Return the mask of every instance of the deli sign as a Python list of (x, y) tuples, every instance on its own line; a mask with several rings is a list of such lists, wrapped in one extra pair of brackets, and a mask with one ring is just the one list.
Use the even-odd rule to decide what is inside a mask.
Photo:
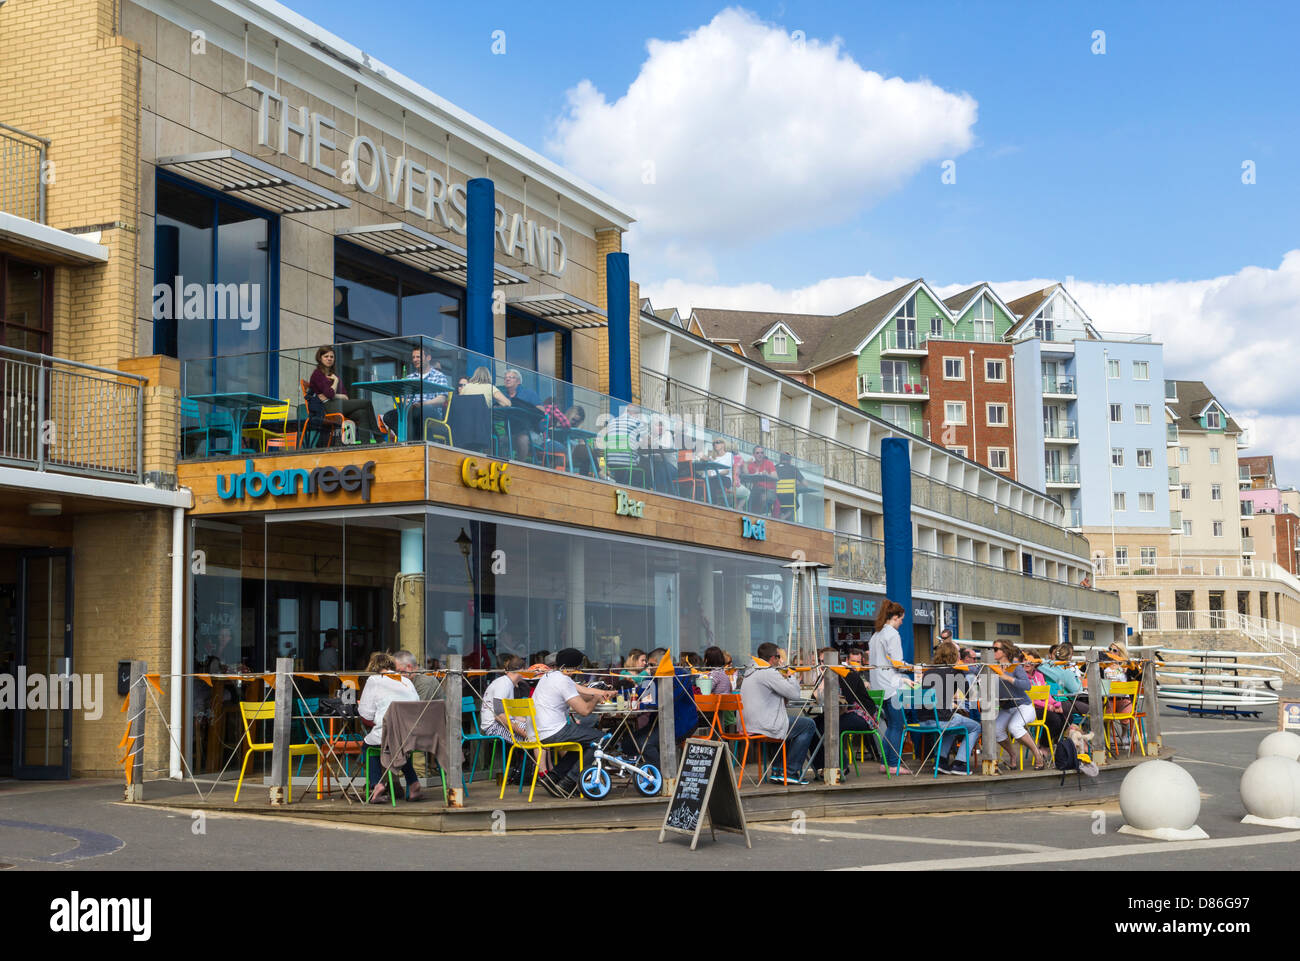
[[(332, 120), (305, 107), (293, 106), (272, 89), (251, 80), (246, 85), (259, 95), (256, 117), (257, 144), (294, 157), (310, 168), (370, 194), (378, 195), (397, 206), (430, 222), (436, 228), (466, 234), (467, 194), (465, 184), (447, 182), (439, 173), (403, 155), (390, 158), (384, 145), (359, 134), (346, 143)], [(552, 276), (562, 277), (567, 265), (566, 245), (560, 233), (516, 213), (510, 215), (497, 203), (494, 230), (496, 248)], [(291, 134), (297, 137), (296, 152), (289, 149)]]

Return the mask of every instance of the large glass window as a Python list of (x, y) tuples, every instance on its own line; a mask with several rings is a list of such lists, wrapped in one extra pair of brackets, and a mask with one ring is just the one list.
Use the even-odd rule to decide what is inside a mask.
[(334, 317), (337, 342), (377, 339), (399, 335), (432, 337), (457, 346), (462, 342), (463, 293), (459, 288), (436, 279), (422, 272), (339, 241), (335, 246)]
[(272, 393), (277, 387), (267, 352), (278, 342), (277, 298), (273, 286), (277, 259), (278, 220), (270, 214), (222, 198), (201, 188), (159, 174), (156, 186), (155, 253), (155, 284), (167, 292), (154, 291), (153, 306), (155, 351), (185, 361), (219, 356), (227, 359), (206, 369), (201, 365), (184, 365), (190, 395), (212, 391)]
[(568, 332), (551, 326), (530, 316), (511, 311), (506, 314), (506, 362), (511, 367), (520, 368), (523, 373), (526, 387), (537, 389), (536, 385), (528, 383), (528, 370), (533, 370), (546, 377), (561, 380), (570, 380), (570, 348)]

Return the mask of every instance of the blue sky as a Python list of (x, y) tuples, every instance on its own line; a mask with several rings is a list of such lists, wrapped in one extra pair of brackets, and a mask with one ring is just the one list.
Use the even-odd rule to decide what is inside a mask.
[[(625, 240), (635, 278), (656, 304), (837, 313), (919, 275), (946, 292), (985, 279), (1007, 299), (1060, 279), (1104, 330), (1147, 331), (1164, 344), (1167, 377), (1204, 380), (1253, 435), (1252, 453), (1276, 453), (1283, 480), (1300, 483), (1300, 383), (1292, 370), (1300, 349), (1300, 141), (1297, 7), (1279, 3), (806, 3), (508, 4), (438, 8), (411, 0), (386, 0), (381, 15), (359, 17), (353, 0), (290, 0), (300, 12), (483, 120), (607, 191), (639, 220)], [(491, 52), (495, 30), (505, 31), (506, 53)], [(940, 180), (945, 160), (954, 162), (955, 184)], [(1244, 161), (1253, 162), (1255, 183), (1243, 184)], [(1098, 30), (1104, 31), (1105, 54), (1093, 53)]]
[[(786, 4), (746, 6), (764, 22), (817, 39), (842, 38), (842, 51), (864, 68), (911, 81), (926, 77), (944, 90), (967, 93), (979, 103), (974, 146), (956, 158), (957, 184), (941, 184), (938, 165), (925, 165), (891, 194), (837, 223), (820, 223), (770, 240), (716, 252), (717, 282), (738, 283), (761, 278), (785, 287), (868, 270), (878, 276), (928, 276), (939, 282), (1019, 276), (1080, 278), (1109, 283), (1199, 278), (1231, 273), (1248, 264), (1274, 265), (1293, 244), (1300, 211), (1300, 130), (1294, 98), (1300, 82), (1293, 40), (1300, 18), (1285, 5), (1163, 4)], [(675, 40), (709, 22), (724, 7), (698, 3), (457, 6), (454, 17), (412, 0), (390, 0), (383, 16), (358, 18), (352, 1), (304, 0), (299, 11), (531, 147), (543, 151), (570, 88), (586, 78), (611, 100), (623, 94), (642, 66), (647, 39)], [(1257, 163), (1257, 184), (1241, 184), (1241, 161)], [(491, 32), (505, 30), (506, 55), (491, 54)], [(1106, 54), (1092, 54), (1092, 31), (1105, 30)]]

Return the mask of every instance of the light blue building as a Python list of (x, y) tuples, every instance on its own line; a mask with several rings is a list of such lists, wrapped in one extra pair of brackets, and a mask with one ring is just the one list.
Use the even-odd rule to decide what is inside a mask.
[(1146, 336), (1099, 331), (1062, 285), (1054, 285), (1007, 304), (1020, 318), (1008, 336), (1014, 341), (1018, 479), (1059, 499), (1066, 509), (1067, 525), (1087, 535), (1094, 551), (1109, 554), (1114, 531), (1124, 530), (1126, 544), (1149, 534), (1150, 543), (1167, 549), (1169, 534), (1181, 531), (1181, 522), (1170, 514), (1166, 452), (1165, 398), (1162, 346)]

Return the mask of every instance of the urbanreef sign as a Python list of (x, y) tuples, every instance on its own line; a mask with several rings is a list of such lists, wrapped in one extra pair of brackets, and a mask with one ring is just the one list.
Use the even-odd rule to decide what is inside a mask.
[[(449, 183), (435, 171), (403, 155), (390, 158), (385, 146), (364, 135), (357, 135), (345, 146), (334, 123), (323, 115), (290, 105), (283, 96), (255, 81), (246, 82), (259, 96), (256, 123), (258, 144), (295, 158), (313, 169), (370, 194), (375, 194), (439, 227), (462, 235), (466, 234), (467, 192), (464, 183)], [(495, 243), (499, 250), (555, 277), (562, 277), (567, 265), (567, 249), (561, 234), (518, 213), (509, 215), (499, 203), (495, 209)], [(298, 136), (297, 152), (290, 154), (289, 140), (291, 134)], [(368, 177), (361, 173), (368, 166)]]
[(370, 488), (374, 481), (375, 461), (369, 461), (362, 465), (350, 465), (340, 468), (324, 466), (310, 470), (295, 468), (284, 469), (263, 473), (255, 470), (253, 460), (246, 460), (246, 470), (241, 474), (219, 475), (217, 479), (217, 495), (224, 500), (241, 500), (247, 497), (257, 499), (268, 495), (274, 497), (302, 494), (311, 495), (341, 491), (351, 493), (360, 492), (365, 503), (370, 501)]

